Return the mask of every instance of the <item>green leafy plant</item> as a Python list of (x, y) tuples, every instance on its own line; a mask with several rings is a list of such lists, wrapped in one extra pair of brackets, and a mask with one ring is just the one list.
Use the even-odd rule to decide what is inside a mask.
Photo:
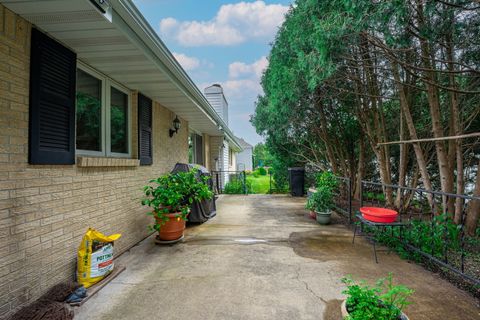
[(315, 179), (316, 181), (316, 187), (319, 188), (324, 187), (333, 190), (337, 187), (338, 183), (337, 178), (331, 172), (325, 171), (316, 175)]
[(334, 202), (334, 191), (338, 183), (336, 177), (332, 173), (328, 172), (322, 172), (316, 176), (316, 192), (310, 196), (311, 205), (314, 211), (319, 212), (327, 212), (333, 208)]
[(187, 216), (190, 211), (190, 207), (193, 202), (213, 198), (213, 193), (206, 183), (210, 177), (198, 176), (198, 170), (195, 169), (188, 172), (180, 172), (167, 174), (163, 175), (158, 178), (149, 181), (150, 184), (143, 187), (143, 191), (146, 197), (141, 201), (142, 205), (151, 207), (153, 209), (148, 214), (156, 217), (155, 224), (150, 229), (159, 230), (162, 225), (166, 223), (169, 219), (168, 215), (174, 213), (180, 219), (187, 220)]
[(256, 170), (258, 173), (258, 174), (263, 176), (267, 175), (267, 171), (264, 167), (260, 167)]
[(245, 193), (245, 191), (243, 183), (239, 180), (237, 179), (233, 179), (235, 180), (230, 181), (225, 184), (223, 192), (226, 194), (241, 194)]
[(305, 209), (312, 211), (316, 210), (315, 209), (315, 203), (313, 197), (313, 193), (312, 195), (308, 197), (305, 207)]
[(245, 181), (246, 185), (244, 187), (244, 184), (243, 177), (237, 178), (239, 177), (231, 177), (230, 181), (225, 184), (223, 192), (226, 194), (244, 194), (247, 190), (247, 194), (252, 189), (251, 187), (251, 183), (248, 179)]
[(394, 285), (392, 272), (387, 277), (378, 280), (375, 286), (368, 286), (365, 281), (355, 282), (349, 275), (341, 280), (347, 285), (347, 289), (342, 292), (347, 295), (346, 308), (349, 313), (348, 320), (395, 320), (399, 319), (403, 309), (411, 303), (407, 299), (415, 292), (404, 285)]
[[(412, 220), (408, 226), (400, 236), (400, 230), (396, 228), (392, 230), (384, 231), (378, 228), (367, 228), (366, 231), (374, 235), (377, 241), (392, 248), (399, 253), (402, 257), (417, 260), (421, 257), (416, 252), (405, 250), (403, 242), (414, 246), (422, 251), (433, 255), (438, 258), (442, 258), (445, 254), (445, 250), (458, 252), (462, 250), (461, 238), (460, 236), (462, 225), (458, 225), (453, 222), (453, 219), (445, 214), (432, 217), (432, 220)], [(475, 246), (473, 238), (466, 237), (465, 243), (471, 243)], [(463, 253), (468, 256), (471, 253), (467, 251)]]

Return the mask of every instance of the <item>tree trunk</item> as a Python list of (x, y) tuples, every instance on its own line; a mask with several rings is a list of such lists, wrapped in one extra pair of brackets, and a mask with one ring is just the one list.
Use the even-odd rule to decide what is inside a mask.
[[(480, 200), (470, 200), (467, 211), (467, 215), (465, 225), (466, 223), (466, 231), (469, 236), (474, 236), (477, 228), (480, 216)], [(477, 167), (475, 188), (473, 196), (480, 197), (480, 160)]]
[[(455, 154), (451, 156), (455, 158), (451, 164), (456, 163), (456, 194), (464, 194), (464, 177), (463, 156), (462, 139), (457, 139), (455, 140), (450, 140), (454, 144), (449, 146), (449, 151), (453, 153), (452, 147), (454, 148)], [(455, 91), (450, 91), (451, 105), (451, 125), (454, 135), (458, 136), (463, 133), (462, 126), (460, 118), (459, 101), (458, 93)], [(449, 60), (448, 67), (450, 72), (449, 77), (450, 86), (455, 90), (457, 88), (457, 84), (454, 73), (455, 67), (453, 61), (454, 57), (453, 52), (453, 41), (451, 33), (447, 38), (447, 59)], [(457, 225), (461, 223), (464, 201), (460, 198), (456, 198), (455, 205), (454, 221)], [(449, 212), (453, 212), (453, 207), (449, 202)], [(451, 168), (451, 175), (454, 171), (454, 168)]]
[[(419, 37), (423, 66), (427, 70), (423, 73), (426, 79), (425, 84), (427, 91), (427, 98), (429, 106), (432, 125), (432, 133), (435, 138), (439, 138), (444, 137), (440, 105), (440, 101), (437, 83), (438, 85), (437, 77), (435, 73), (435, 67), (430, 46), (425, 38)], [(440, 177), (441, 188), (443, 192), (451, 193), (453, 188), (453, 182), (449, 173), (450, 166), (445, 146), (445, 141), (435, 141), (435, 146)], [(417, 1), (417, 13), (419, 26), (421, 30), (425, 25), (425, 18), (423, 15), (423, 10), (424, 10), (422, 1)], [(446, 211), (447, 205), (447, 197), (442, 197), (443, 210)]]
[[(406, 175), (408, 162), (408, 144), (400, 144), (399, 167), (399, 172), (398, 185), (402, 187), (405, 186)], [(400, 208), (402, 200), (404, 194), (404, 190), (398, 188), (395, 203), (395, 207)], [(404, 140), (405, 137), (404, 132), (404, 117), (401, 110), (400, 111), (400, 140)]]
[(359, 145), (359, 153), (358, 168), (356, 178), (356, 185), (355, 190), (354, 199), (359, 200), (361, 199), (361, 191), (362, 187), (361, 186), (363, 178), (365, 174), (365, 145), (363, 139), (361, 139)]
[[(401, 81), (398, 69), (398, 65), (392, 61), (392, 72), (399, 92), (400, 104), (411, 139), (414, 140), (418, 139), (417, 133), (410, 110), (407, 98), (405, 93), (405, 89)], [(427, 190), (432, 191), (432, 186), (428, 172), (427, 168), (427, 164), (424, 153), (419, 143), (413, 143), (413, 148), (415, 153), (418, 166), (422, 179), (424, 187)], [(432, 195), (428, 193), (427, 198), (431, 207), (434, 205)]]

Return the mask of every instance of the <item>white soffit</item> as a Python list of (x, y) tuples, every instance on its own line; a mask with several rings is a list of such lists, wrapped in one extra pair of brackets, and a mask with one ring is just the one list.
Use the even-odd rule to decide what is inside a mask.
[(180, 117), (188, 121), (190, 127), (197, 131), (211, 135), (222, 135), (217, 126), (218, 120), (200, 107), (173, 79), (160, 68), (158, 62), (150, 55), (146, 54), (145, 47), (140, 47), (124, 29), (128, 27), (122, 17), (114, 11), (112, 23), (108, 21), (86, 0), (38, 0), (34, 1), (16, 0), (6, 0), (1, 3), (12, 11), (20, 15), (43, 31), (72, 49), (77, 53), (78, 59), (132, 90), (137, 90), (168, 108)]

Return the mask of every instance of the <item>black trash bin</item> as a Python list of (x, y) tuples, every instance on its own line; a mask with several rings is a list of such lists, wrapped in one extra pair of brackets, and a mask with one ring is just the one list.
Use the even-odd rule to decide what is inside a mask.
[(293, 168), (288, 168), (289, 172), (289, 178), (291, 195), (297, 197), (301, 197), (304, 195), (305, 177), (305, 169), (302, 167), (291, 167)]

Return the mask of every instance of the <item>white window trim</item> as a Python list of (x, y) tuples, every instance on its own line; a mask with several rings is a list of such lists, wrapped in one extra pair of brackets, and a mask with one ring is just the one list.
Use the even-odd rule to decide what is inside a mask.
[(128, 128), (127, 137), (127, 153), (119, 153), (111, 152), (111, 126), (110, 124), (106, 126), (106, 147), (107, 145), (106, 153), (107, 157), (125, 157), (130, 158), (132, 153), (131, 147), (132, 129), (132, 117), (131, 96), (130, 91), (126, 88), (111, 80), (107, 80), (106, 93), (107, 97), (106, 106), (106, 119), (111, 120), (111, 86), (127, 95), (127, 124)]
[[(106, 121), (105, 107), (106, 94), (104, 89), (106, 84), (105, 83), (105, 77), (91, 68), (84, 64), (77, 62), (77, 68), (90, 75), (95, 78), (101, 82), (101, 141), (100, 145), (101, 147), (101, 151), (94, 151), (90, 150), (76, 149), (76, 155), (99, 156), (105, 156), (106, 144), (105, 138), (106, 134), (106, 129), (104, 124)], [(77, 132), (75, 127), (75, 134)], [(75, 123), (76, 126), (76, 120)]]
[[(108, 157), (117, 158), (131, 158), (132, 154), (132, 117), (131, 94), (130, 90), (92, 68), (81, 61), (77, 61), (77, 68), (85, 72), (101, 81), (101, 105), (102, 103), (101, 112), (101, 151), (96, 151), (76, 149), (76, 155), (82, 156)], [(110, 124), (111, 100), (111, 87), (113, 87), (127, 95), (128, 109), (127, 115), (128, 119), (128, 126), (127, 147), (128, 153), (117, 153), (111, 152), (111, 128)]]

